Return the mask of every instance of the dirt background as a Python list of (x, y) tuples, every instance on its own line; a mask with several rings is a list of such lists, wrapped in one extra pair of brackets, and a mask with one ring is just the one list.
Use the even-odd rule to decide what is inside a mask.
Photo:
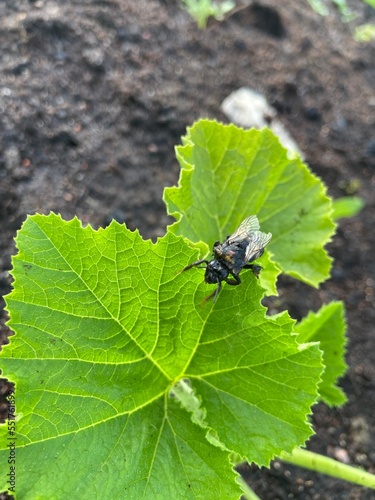
[[(342, 409), (330, 409), (321, 403), (315, 407), (312, 419), (317, 434), (307, 443), (310, 449), (375, 472), (375, 431), (374, 268), (375, 68), (375, 44), (361, 45), (353, 40), (352, 29), (357, 23), (375, 21), (375, 11), (358, 0), (348, 3), (359, 16), (350, 25), (342, 23), (337, 11), (324, 18), (313, 12), (304, 1), (272, 0), (252, 4), (219, 23), (214, 21), (202, 32), (175, 0), (79, 0), (63, 1), (37, 0), (3, 0), (0, 5), (0, 295), (10, 292), (10, 257), (14, 250), (13, 237), (28, 213), (55, 211), (68, 219), (75, 215), (96, 227), (107, 225), (113, 217), (152, 239), (163, 234), (169, 222), (162, 199), (163, 187), (176, 184), (180, 170), (173, 151), (188, 126), (203, 116), (227, 122), (219, 107), (225, 96), (246, 85), (266, 95), (302, 150), (311, 169), (325, 181), (333, 198), (355, 193), (365, 199), (366, 207), (355, 219), (343, 220), (329, 251), (336, 260), (332, 278), (317, 291), (286, 277), (280, 281), (281, 302), (298, 320), (311, 309), (317, 310), (321, 304), (337, 298), (346, 301), (349, 338), (347, 356), (349, 370), (341, 382), (349, 401)], [(269, 471), (245, 466), (243, 472), (261, 499), (374, 499), (374, 492), (276, 461)], [(3, 342), (7, 334), (3, 310), (1, 332)]]

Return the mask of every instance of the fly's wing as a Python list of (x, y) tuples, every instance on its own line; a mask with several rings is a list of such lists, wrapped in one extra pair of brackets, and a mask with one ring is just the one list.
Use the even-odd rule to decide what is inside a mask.
[(248, 244), (246, 248), (246, 252), (245, 257), (246, 263), (252, 262), (258, 258), (263, 254), (264, 249), (271, 239), (273, 234), (269, 233), (264, 233), (259, 231), (255, 231), (248, 237)]
[(247, 239), (255, 232), (259, 232), (260, 225), (258, 219), (256, 215), (252, 215), (244, 220), (233, 234), (227, 238), (226, 243), (231, 244), (238, 242), (242, 242)]

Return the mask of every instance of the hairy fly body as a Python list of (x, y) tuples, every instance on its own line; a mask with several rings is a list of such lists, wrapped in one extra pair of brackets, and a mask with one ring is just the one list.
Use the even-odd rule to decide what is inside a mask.
[(196, 267), (205, 267), (205, 282), (209, 284), (217, 284), (217, 288), (206, 300), (214, 297), (215, 302), (222, 287), (222, 281), (234, 286), (239, 285), (241, 281), (239, 274), (242, 269), (250, 268), (257, 278), (262, 267), (251, 263), (260, 257), (263, 253), (264, 249), (271, 239), (272, 234), (259, 231), (260, 226), (256, 216), (252, 215), (244, 220), (233, 234), (227, 237), (224, 243), (216, 242), (213, 247), (213, 253), (214, 259), (210, 261), (203, 259), (195, 262), (185, 267), (183, 271)]

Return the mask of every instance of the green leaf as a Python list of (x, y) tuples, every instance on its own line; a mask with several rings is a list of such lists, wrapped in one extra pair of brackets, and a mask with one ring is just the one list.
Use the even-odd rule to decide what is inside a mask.
[(375, 8), (375, 0), (363, 0), (363, 1), (374, 8)]
[(320, 342), (320, 347), (323, 352), (323, 357), (325, 368), (319, 390), (322, 400), (327, 404), (331, 406), (336, 406), (345, 403), (347, 399), (342, 389), (336, 386), (337, 380), (346, 372), (347, 366), (344, 359), (346, 339), (346, 325), (344, 317), (344, 306), (342, 302), (334, 302), (325, 305), (316, 313), (310, 312), (308, 316), (295, 326), (295, 331), (299, 334), (297, 338), (298, 342)]
[[(367, 23), (360, 25), (355, 28), (353, 36), (356, 41), (359, 42), (363, 43), (367, 43), (375, 39), (375, 23)], [(375, 9), (375, 4), (374, 7)]]
[(203, 0), (181, 0), (185, 8), (190, 15), (196, 20), (197, 24), (200, 29), (204, 29), (206, 27), (208, 19), (211, 16), (218, 20), (222, 20), (224, 17), (224, 15), (235, 7), (235, 3), (230, 0), (223, 1)]
[[(201, 397), (207, 412), (206, 419), (208, 425), (217, 431), (218, 437), (223, 444), (249, 461), (262, 465), (269, 465), (270, 456), (280, 455), (280, 448), (285, 449), (294, 439), (303, 443), (310, 432), (309, 425), (303, 422), (302, 413), (309, 413), (308, 406), (315, 392), (316, 377), (320, 370), (320, 353), (317, 345), (308, 345), (298, 348), (290, 342), (294, 338), (289, 336), (291, 321), (286, 313), (274, 318), (266, 319), (259, 309), (252, 311), (240, 326), (232, 315), (233, 311), (226, 309), (213, 314), (212, 323), (207, 323), (207, 328), (186, 375), (193, 380), (193, 385)], [(247, 303), (255, 304), (249, 292), (244, 297), (241, 307), (245, 308)], [(234, 323), (235, 327), (230, 338), (224, 325)], [(295, 415), (299, 415), (300, 427), (296, 427)], [(219, 328), (215, 320), (220, 318), (222, 326)]]
[[(260, 464), (268, 464), (273, 456), (303, 444), (312, 432), (306, 417), (315, 401), (322, 368), (320, 352), (316, 344), (299, 345), (291, 334), (294, 323), (286, 313), (269, 318), (260, 303), (264, 292), (250, 271), (242, 286), (223, 289), (216, 303), (203, 301), (212, 288), (203, 282), (201, 269), (181, 274), (181, 269), (198, 256), (199, 250), (170, 232), (154, 244), (114, 222), (106, 229), (83, 228), (77, 218), (65, 223), (58, 215), (28, 217), (17, 237), (18, 254), (13, 260), (14, 291), (5, 299), (11, 318), (9, 324), (16, 334), (2, 351), (0, 359), (3, 375), (16, 382), (17, 492), (20, 498), (104, 498), (125, 496), (131, 498), (238, 498), (241, 492), (229, 459), (233, 452)], [(1, 426), (0, 464), (7, 466), (6, 427)], [(183, 398), (176, 388), (186, 380), (191, 388)]]
[(364, 200), (357, 196), (348, 196), (337, 199), (333, 201), (333, 211), (332, 216), (335, 221), (342, 218), (348, 218), (353, 217), (359, 213), (363, 209), (364, 205)]
[(354, 20), (357, 16), (349, 7), (346, 0), (332, 0), (332, 2), (336, 8), (337, 8), (340, 13), (342, 22), (346, 23)]
[(323, 0), (307, 0), (307, 1), (313, 10), (317, 13), (322, 16), (327, 16), (329, 13), (329, 11)]
[[(275, 278), (280, 270), (315, 287), (330, 276), (331, 259), (324, 248), (334, 232), (335, 226), (331, 218), (331, 200), (327, 197), (325, 187), (319, 179), (313, 175), (297, 156), (291, 159), (276, 137), (269, 129), (257, 130), (244, 130), (231, 125), (227, 126), (203, 119), (189, 128), (187, 136), (183, 138), (184, 145), (177, 148), (177, 156), (182, 169), (178, 186), (165, 189), (164, 198), (168, 212), (178, 221), (171, 226), (172, 231), (195, 242), (203, 241), (211, 248), (216, 240), (222, 241), (236, 229), (243, 219), (252, 214), (257, 214), (263, 232), (272, 232), (273, 238), (265, 251), (271, 254), (276, 267), (272, 270)], [(270, 293), (270, 284), (264, 283), (261, 272), (261, 283)]]

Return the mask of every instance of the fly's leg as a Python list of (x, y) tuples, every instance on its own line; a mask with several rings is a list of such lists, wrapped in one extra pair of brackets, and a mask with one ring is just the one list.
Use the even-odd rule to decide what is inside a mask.
[(257, 279), (258, 278), (259, 278), (260, 271), (264, 268), (263, 267), (259, 265), (253, 264), (248, 264), (243, 267), (246, 269), (252, 269), (253, 273)]
[(230, 284), (228, 285), (236, 286), (240, 284), (241, 284), (241, 280), (239, 276), (236, 274), (232, 273), (232, 275), (234, 278), (235, 279), (227, 278), (225, 279), (226, 283)]
[(221, 282), (220, 280), (218, 283), (218, 285), (213, 295), (213, 299), (215, 303), (217, 299), (217, 297), (222, 287)]
[(199, 265), (205, 263), (207, 267), (207, 264), (210, 262), (204, 259), (201, 259), (183, 268), (184, 269), (180, 272), (183, 272), (192, 268), (193, 267), (198, 267), (203, 268), (206, 266), (201, 266)]
[[(222, 289), (222, 285), (221, 281), (218, 281), (218, 285), (215, 291), (207, 297), (205, 298), (205, 302), (213, 298), (214, 302), (216, 302), (218, 295)], [(224, 279), (226, 280), (224, 281), (230, 285), (235, 286), (241, 284), (241, 280), (238, 275), (234, 274), (231, 275), (235, 278), (234, 279), (228, 278)]]
[(206, 302), (212, 298), (213, 298), (214, 302), (216, 302), (217, 298), (218, 295), (222, 287), (221, 280), (220, 282), (219, 280), (218, 285), (214, 292), (212, 293), (204, 299), (204, 302)]

